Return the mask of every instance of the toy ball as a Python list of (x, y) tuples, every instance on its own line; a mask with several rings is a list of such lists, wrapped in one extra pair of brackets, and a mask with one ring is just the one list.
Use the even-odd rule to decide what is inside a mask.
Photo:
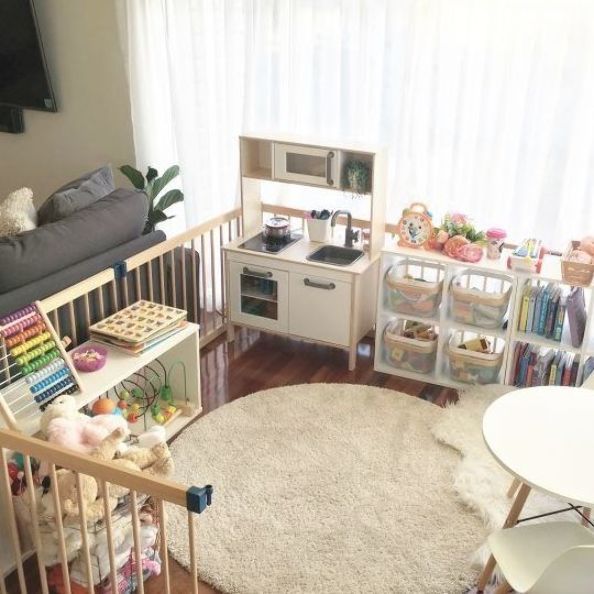
[(141, 389), (139, 388), (133, 388), (131, 392), (131, 394), (134, 398), (138, 399), (142, 399), (143, 397), (143, 393)]
[(140, 405), (137, 403), (132, 403), (129, 408), (129, 409), (132, 413), (136, 413), (140, 409)]
[(124, 401), (130, 399), (131, 395), (129, 391), (127, 390), (122, 390), (119, 394), (120, 401)]
[(100, 398), (93, 403), (92, 407), (92, 411), (93, 415), (110, 414), (114, 412), (116, 405), (111, 399), (107, 398)]
[(129, 405), (128, 404), (125, 400), (121, 399), (120, 399), (117, 404), (117, 407), (120, 409), (127, 409)]

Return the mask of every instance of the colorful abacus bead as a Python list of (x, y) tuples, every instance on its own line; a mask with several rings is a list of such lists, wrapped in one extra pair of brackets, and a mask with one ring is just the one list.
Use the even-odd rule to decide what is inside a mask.
[(28, 305), (0, 319), (0, 326), (4, 326), (25, 316), (31, 313), (36, 312), (36, 307), (33, 305)]
[(50, 387), (43, 392), (38, 394), (34, 396), (35, 401), (39, 403), (44, 401), (53, 396), (63, 392), (66, 388), (73, 385), (71, 378), (67, 378)]
[(70, 371), (66, 368), (63, 368), (50, 375), (49, 375), (37, 383), (33, 385), (30, 389), (33, 394), (40, 392), (60, 379), (68, 375)]

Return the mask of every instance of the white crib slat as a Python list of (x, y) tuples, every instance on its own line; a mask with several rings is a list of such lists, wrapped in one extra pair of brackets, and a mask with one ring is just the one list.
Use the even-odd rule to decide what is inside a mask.
[(4, 493), (6, 506), (8, 515), (10, 535), (15, 559), (18, 576), (19, 586), (21, 590), (22, 594), (27, 594), (27, 590), (22, 561), (22, 556), (14, 507), (10, 485), (10, 479), (7, 466), (8, 460), (6, 450), (1, 447), (2, 481), (2, 486)]
[(50, 471), (51, 489), (54, 505), (56, 530), (58, 537), (58, 543), (64, 587), (66, 594), (71, 594), (70, 580), (67, 555), (65, 544), (64, 530), (62, 517), (62, 513), (56, 469), (55, 464), (50, 464)]
[(41, 584), (42, 594), (48, 594), (49, 590), (47, 580), (46, 570), (40, 554), (42, 548), (39, 527), (39, 521), (37, 503), (37, 499), (35, 493), (35, 489), (29, 486), (34, 485), (31, 464), (31, 458), (25, 454), (23, 458), (24, 464), (24, 468), (30, 509), (31, 521), (31, 530), (36, 553), (38, 569)]
[(135, 291), (136, 289), (135, 301), (141, 300), (142, 298), (141, 282), (140, 273), (140, 268), (136, 268), (134, 272), (135, 276)]
[(187, 292), (186, 269), (186, 263), (185, 265), (186, 260), (185, 255), (186, 257), (186, 252), (185, 243), (180, 246), (181, 250), (181, 263), (182, 297), (182, 308), (187, 311), (188, 308), (187, 303)]
[(150, 301), (154, 301), (154, 286), (153, 281), (152, 268), (153, 260), (151, 260), (146, 264), (147, 268), (148, 287), (149, 293), (149, 299)]
[(105, 318), (104, 299), (103, 292), (103, 286), (101, 286), (97, 289), (98, 299), (99, 311), (100, 319), (101, 319)]
[(108, 552), (110, 568), (110, 581), (113, 594), (118, 591), (117, 586), (117, 570), (115, 556), (115, 549), (113, 541), (113, 530), (111, 512), (109, 500), (109, 490), (107, 482), (105, 480), (101, 480), (101, 490), (104, 506), (104, 518), (108, 548)]
[(70, 332), (74, 347), (78, 345), (78, 340), (76, 328), (75, 313), (74, 306), (74, 302), (70, 301), (68, 304), (69, 317), (70, 327)]
[(192, 294), (194, 313), (194, 322), (199, 324), (200, 320), (200, 313), (198, 303), (198, 286), (196, 268), (196, 258), (195, 239), (191, 239), (191, 250), (192, 282)]
[(224, 229), (224, 225), (219, 225), (219, 248), (220, 280), (221, 302), (221, 323), (224, 323), (225, 311), (226, 310), (225, 303), (225, 287), (224, 264), (224, 255), (223, 248), (224, 240), (223, 233)]
[(76, 472), (76, 479), (77, 499), (78, 503), (82, 543), (82, 554), (84, 559), (87, 578), (87, 586), (88, 594), (94, 594), (93, 576), (89, 546), (86, 509), (86, 503), (82, 495), (82, 489), (80, 473)]
[(159, 257), (159, 271), (160, 293), (160, 301), (162, 304), (166, 304), (165, 283), (164, 260), (162, 253)]
[(204, 317), (204, 322), (201, 322), (204, 328), (204, 332), (207, 332), (207, 323), (208, 319), (207, 315), (208, 309), (208, 300), (206, 278), (206, 260), (205, 239), (205, 235), (200, 236), (201, 275), (202, 286), (200, 291), (202, 303), (201, 314), (201, 318)]
[(191, 573), (192, 579), (192, 590), (193, 594), (198, 594), (198, 577), (197, 554), (197, 547), (194, 523), (194, 514), (190, 511), (188, 511), (188, 530)]
[(210, 246), (210, 277), (212, 296), (212, 323), (213, 331), (216, 327), (216, 311), (217, 307), (216, 272), (215, 262), (214, 243), (214, 233), (212, 228), (209, 232)]
[(140, 531), (140, 526), (138, 510), (138, 505), (137, 494), (134, 490), (130, 492), (130, 499), (134, 547), (134, 552), (136, 563), (137, 590), (140, 594), (144, 594), (144, 586), (142, 566), (142, 555)]
[(91, 324), (91, 314), (89, 298), (89, 293), (85, 293), (83, 297), (84, 308), (85, 316), (85, 326), (88, 328)]
[(160, 519), (161, 552), (162, 570), (164, 580), (165, 588), (164, 594), (171, 594), (170, 575), (169, 564), (167, 534), (167, 522), (164, 501), (160, 498), (157, 503), (158, 507), (158, 515)]
[(123, 299), (124, 307), (128, 307), (129, 305), (129, 295), (128, 278), (125, 274), (122, 278), (122, 282), (123, 290), (122, 288), (123, 295)]
[(172, 299), (172, 303), (173, 307), (177, 307), (177, 300), (176, 277), (175, 254), (174, 248), (168, 253), (170, 254), (171, 274), (171, 281)]

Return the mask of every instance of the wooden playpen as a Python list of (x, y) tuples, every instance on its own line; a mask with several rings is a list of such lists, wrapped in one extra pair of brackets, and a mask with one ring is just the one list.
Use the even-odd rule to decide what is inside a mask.
[[(146, 299), (188, 310), (189, 321), (200, 324), (200, 345), (204, 346), (225, 332), (227, 300), (223, 264), (222, 245), (242, 235), (241, 209), (235, 209), (150, 248), (41, 301), (40, 305), (60, 337), (69, 336), (74, 346), (86, 341), (90, 325), (140, 299)], [(100, 494), (107, 494), (110, 483), (130, 489), (130, 506), (136, 559), (140, 559), (137, 502), (141, 494), (151, 497), (156, 503), (160, 520), (160, 537), (162, 556), (161, 592), (170, 593), (171, 579), (166, 551), (167, 535), (165, 502), (186, 508), (193, 591), (197, 593), (197, 545), (195, 513), (202, 510), (210, 496), (207, 489), (186, 486), (127, 470), (69, 451), (13, 429), (0, 429), (1, 474), (0, 487), (10, 533), (2, 536), (2, 547), (12, 549), (16, 562), (14, 566), (22, 594), (35, 590), (27, 589), (27, 576), (23, 564), (26, 553), (39, 552), (40, 546), (37, 500), (26, 493), (21, 497), (27, 499), (32, 541), (28, 551), (24, 550), (10, 487), (10, 477), (6, 465), (9, 451), (20, 452), (23, 456), (25, 483), (33, 484), (32, 458), (49, 464), (51, 486), (50, 492), (56, 511), (55, 529), (60, 556), (59, 562), (66, 594), (72, 593), (56, 476), (57, 468), (69, 469), (75, 472), (76, 484), (80, 489), (81, 476), (91, 476), (98, 482)], [(94, 592), (84, 503), (79, 493), (81, 548), (88, 579), (87, 592)], [(293, 228), (304, 228), (303, 211), (280, 206), (263, 204), (263, 216), (282, 215), (289, 218)], [(109, 580), (112, 592), (118, 591), (113, 545), (109, 549)], [(49, 592), (45, 568), (41, 556), (36, 554), (40, 587), (43, 594)], [(4, 378), (11, 374), (5, 351), (1, 355), (0, 373)], [(111, 512), (105, 506), (103, 524), (109, 538), (112, 527)], [(137, 589), (143, 593), (142, 566), (136, 561)], [(367, 228), (369, 221), (353, 220), (354, 227)], [(0, 577), (0, 594), (7, 594), (5, 579)], [(395, 233), (395, 227), (387, 224), (385, 233)]]
[[(95, 594), (94, 575), (90, 552), (90, 540), (85, 501), (81, 494), (81, 477), (92, 477), (97, 481), (104, 504), (103, 523), (108, 547), (109, 567), (109, 587), (111, 592), (118, 592), (118, 568), (115, 557), (112, 512), (108, 503), (110, 484), (129, 489), (133, 544), (133, 552), (137, 592), (144, 593), (142, 547), (140, 534), (139, 501), (149, 495), (155, 502), (159, 524), (161, 559), (161, 573), (158, 591), (169, 594), (171, 590), (171, 579), (167, 549), (167, 526), (165, 502), (187, 509), (187, 527), (193, 592), (198, 593), (197, 515), (210, 504), (212, 491), (210, 486), (189, 488), (168, 480), (133, 471), (85, 456), (16, 431), (2, 429), (0, 433), (1, 472), (0, 485), (9, 522), (9, 534), (0, 537), (3, 548), (13, 548), (20, 593), (26, 594), (40, 591), (45, 594), (50, 592), (43, 554), (40, 527), (39, 500), (34, 489), (28, 489), (19, 497), (26, 500), (32, 546), (30, 550), (23, 546), (23, 530), (19, 531), (15, 506), (17, 497), (12, 497), (7, 463), (9, 450), (22, 453), (25, 481), (27, 485), (34, 485), (32, 459), (48, 464), (51, 490), (45, 497), (52, 497), (54, 512), (53, 519), (61, 573), (62, 591), (68, 594), (73, 593), (65, 535), (57, 476), (57, 468), (70, 470), (74, 473), (79, 510), (78, 523), (82, 545), (79, 553), (84, 569), (86, 586), (79, 586), (77, 590)], [(23, 558), (32, 552), (36, 557), (38, 576), (32, 576), (25, 569)], [(5, 578), (0, 577), (0, 593), (8, 594)]]

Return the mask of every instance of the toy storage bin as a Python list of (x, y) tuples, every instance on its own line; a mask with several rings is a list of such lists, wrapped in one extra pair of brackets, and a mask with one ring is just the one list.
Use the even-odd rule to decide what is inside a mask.
[(481, 337), (480, 335), (468, 332), (456, 331), (452, 335), (446, 348), (446, 352), (449, 362), (449, 372), (452, 379), (461, 382), (475, 384), (482, 384), (497, 383), (503, 361), (504, 341), (498, 338), (487, 337), (492, 346), (493, 353), (485, 353), (459, 348), (460, 344), (467, 340)]
[(405, 320), (390, 320), (385, 327), (383, 332), (383, 336), (385, 360), (391, 366), (405, 370), (421, 373), (429, 373), (433, 371), (435, 364), (437, 349), (437, 334), (433, 340), (424, 340), (406, 337), (402, 335), (404, 328)]
[(500, 328), (503, 324), (508, 307), (512, 288), (511, 278), (507, 276), (488, 273), (481, 273), (470, 270), (464, 270), (453, 278), (451, 282), (451, 299), (450, 314), (455, 321), (484, 328)]
[(426, 317), (433, 317), (436, 313), (441, 301), (444, 271), (444, 267), (438, 264), (428, 263), (407, 258), (394, 264), (386, 271), (384, 287), (386, 308), (397, 313)]

